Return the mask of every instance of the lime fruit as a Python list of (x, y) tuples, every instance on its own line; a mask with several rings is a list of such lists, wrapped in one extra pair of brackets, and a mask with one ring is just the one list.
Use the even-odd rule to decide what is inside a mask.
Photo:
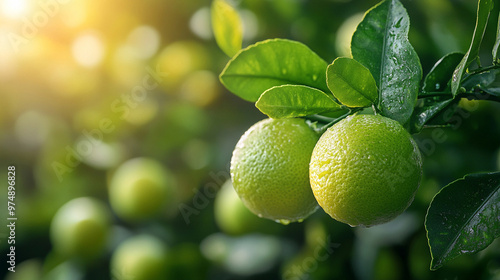
[(176, 190), (174, 178), (163, 166), (160, 162), (149, 158), (135, 158), (125, 162), (116, 170), (111, 179), (110, 185), (108, 190), (110, 203), (113, 210), (121, 219), (132, 222), (150, 219), (160, 215), (176, 200)]
[(121, 243), (114, 252), (111, 258), (111, 273), (112, 279), (121, 280), (126, 280), (131, 279), (138, 280), (165, 279), (168, 250), (162, 241), (156, 237), (146, 234), (142, 234), (130, 238)]
[(302, 119), (265, 119), (253, 125), (241, 138), (234, 149), (231, 161), (231, 176), (234, 188), (246, 207), (256, 215), (285, 224), (296, 221), (300, 221), (312, 214), (317, 208), (317, 204), (312, 193), (309, 181), (309, 163), (312, 151), (319, 137)]
[(346, 19), (340, 26), (337, 31), (335, 43), (335, 49), (339, 57), (352, 57), (351, 52), (351, 39), (358, 25), (362, 20), (364, 16), (363, 12), (351, 16)]
[(313, 151), (310, 166), (310, 179), (313, 192), (319, 204), (330, 216), (339, 221), (354, 226), (371, 226), (389, 221), (403, 212), (412, 202), (421, 180), (422, 170), (421, 156), (418, 147), (407, 131), (397, 121), (378, 115), (354, 115), (346, 118), (328, 129), (321, 137)]
[(104, 249), (109, 235), (111, 224), (111, 215), (109, 210), (104, 203), (96, 199), (88, 197), (80, 197), (72, 200), (63, 205), (55, 214), (51, 223), (50, 230), (50, 235), (54, 250), (66, 257), (76, 257), (84, 259), (91, 259), (97, 257)]
[(260, 219), (249, 210), (246, 207), (238, 196), (233, 187), (231, 180), (226, 181), (218, 192), (216, 198), (215, 197), (214, 211), (215, 220), (220, 229), (225, 233), (232, 235), (244, 235), (252, 232), (273, 233), (277, 231), (280, 227), (275, 223), (266, 219)]

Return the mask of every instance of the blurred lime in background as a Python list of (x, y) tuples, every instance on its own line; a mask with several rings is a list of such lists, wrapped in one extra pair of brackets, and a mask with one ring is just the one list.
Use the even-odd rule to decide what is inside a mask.
[(118, 169), (113, 174), (109, 188), (109, 198), (111, 206), (115, 213), (121, 218), (127, 221), (138, 221), (153, 218), (156, 216), (164, 215), (170, 205), (176, 201), (176, 183), (172, 175), (163, 167), (161, 163), (152, 159), (144, 158), (136, 158), (127, 161), (118, 167)]
[(110, 213), (105, 204), (93, 198), (85, 197), (74, 199), (66, 203), (58, 210), (53, 219), (51, 225), (51, 240), (55, 250), (62, 255), (69, 258), (73, 257), (86, 259), (95, 257), (104, 252), (105, 246), (109, 237), (111, 221)]
[(133, 279), (141, 280), (154, 279), (161, 279), (165, 273), (167, 255), (168, 251), (163, 242), (154, 236), (144, 234), (129, 238), (119, 245), (111, 258), (111, 278), (120, 280)]
[(222, 231), (230, 235), (242, 235), (254, 232), (271, 233), (279, 232), (279, 230), (284, 230), (283, 226), (275, 223), (275, 222), (260, 218), (247, 209), (235, 191), (230, 180), (225, 182), (219, 191), (214, 202), (214, 214), (216, 223)]

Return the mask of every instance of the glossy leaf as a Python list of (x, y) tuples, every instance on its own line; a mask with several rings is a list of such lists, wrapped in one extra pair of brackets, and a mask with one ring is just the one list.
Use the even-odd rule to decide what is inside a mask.
[(495, 43), (493, 48), (492, 51), (493, 63), (498, 64), (500, 63), (500, 54), (499, 50), (500, 46), (500, 14), (499, 12), (498, 19), (497, 30)]
[(245, 100), (253, 102), (257, 101), (261, 94), (265, 91), (275, 86), (288, 84), (303, 85), (315, 88), (328, 93), (325, 74), (328, 64), (304, 44), (294, 41), (282, 39), (273, 39), (257, 43), (243, 50), (230, 60), (221, 74), (220, 78), (225, 87), (232, 92)]
[(496, 238), (500, 236), (500, 172), (491, 173), (470, 174), (449, 184), (436, 194), (429, 207), (426, 218), (425, 225), (432, 257), (431, 266), (433, 270), (439, 268), (446, 262), (462, 254), (468, 254), (477, 252), (485, 248)]
[(378, 94), (376, 83), (372, 75), (368, 69), (358, 62), (350, 58), (342, 57), (336, 59), (327, 67), (327, 84), (330, 90), (340, 103), (349, 107), (365, 107), (370, 106), (377, 100)]
[(431, 101), (429, 105), (425, 105), (421, 107), (416, 107), (413, 113), (411, 121), (412, 126), (410, 129), (410, 133), (417, 133), (421, 131), (425, 124), (426, 124), (442, 111), (446, 108), (448, 108), (448, 105), (452, 103), (453, 99), (448, 99), (443, 101), (439, 100), (439, 101), (432, 102)]
[(444, 91), (448, 86), (448, 84), (451, 80), (454, 71), (457, 66), (460, 62), (464, 55), (462, 53), (458, 53), (454, 52), (446, 55), (439, 60), (433, 67), (430, 71), (425, 78), (423, 88), (422, 90), (425, 92), (431, 92)]
[(477, 74), (472, 75), (467, 78), (467, 80), (464, 80), (462, 86), (469, 92), (473, 92), (477, 88), (495, 96), (500, 96), (500, 69), (492, 69), (492, 70), (485, 72)]
[(343, 111), (344, 109), (329, 95), (317, 89), (300, 85), (284, 85), (274, 87), (264, 92), (256, 103), (256, 107), (262, 112), (272, 118), (283, 118), (298, 117), (327, 112)]
[(409, 22), (408, 14), (402, 4), (396, 0), (386, 0), (369, 10), (362, 21), (358, 26), (352, 38), (351, 47), (353, 58), (368, 68), (374, 77), (379, 90), (379, 102), (378, 107), (382, 114), (398, 121), (403, 124), (407, 122), (411, 115), (416, 102), (422, 76), (422, 70), (418, 56), (408, 40)]
[(213, 32), (217, 43), (221, 50), (229, 56), (232, 57), (242, 48), (243, 30), (242, 23), (238, 13), (233, 7), (224, 0), (213, 0), (211, 8), (211, 19)]
[(476, 23), (473, 35), (471, 44), (468, 51), (466, 53), (460, 63), (455, 70), (452, 78), (451, 89), (453, 96), (457, 96), (462, 80), (464, 74), (469, 65), (478, 57), (480, 45), (484, 34), (490, 13), (493, 8), (493, 0), (479, 0), (477, 14)]

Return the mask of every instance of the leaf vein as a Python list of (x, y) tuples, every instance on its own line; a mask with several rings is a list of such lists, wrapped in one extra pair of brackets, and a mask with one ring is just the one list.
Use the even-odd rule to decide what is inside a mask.
[(356, 88), (356, 85), (355, 85), (342, 77), (344, 76), (338, 75), (336, 74), (335, 76), (339, 78), (347, 84), (354, 90), (358, 93), (368, 101), (371, 102), (371, 100), (368, 95), (365, 95), (364, 92), (361, 91)]
[(307, 83), (300, 81), (296, 81), (289, 79), (269, 75), (269, 76), (265, 75), (261, 75), (243, 74), (227, 74), (227, 73), (223, 75), (223, 77), (228, 78), (235, 78), (233, 77), (241, 78), (245, 78), (264, 79), (275, 80), (284, 82), (284, 84), (299, 85), (303, 85), (308, 86), (321, 91), (324, 93), (327, 93), (322, 89), (318, 88), (316, 84), (311, 83)]
[[(500, 188), (500, 184), (498, 184), (495, 191), (492, 192), (480, 205), (477, 209), (460, 228), (460, 229), (456, 235), (453, 239), (453, 241), (449, 244), (455, 244), (461, 235), (461, 233), (464, 229), (474, 217), (484, 209), (486, 205), (488, 205), (492, 197), (496, 195), (496, 194)], [(448, 245), (444, 254), (443, 253), (443, 258), (447, 256), (453, 248), (453, 246), (452, 245)]]

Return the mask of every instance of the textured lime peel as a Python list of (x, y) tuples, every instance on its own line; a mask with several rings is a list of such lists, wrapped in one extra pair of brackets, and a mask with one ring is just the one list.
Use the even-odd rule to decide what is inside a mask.
[(403, 212), (412, 202), (420, 183), (422, 172), (422, 165), (420, 153), (416, 144), (408, 133), (399, 123), (394, 120), (380, 116), (368, 115), (354, 115), (346, 118), (327, 130), (318, 142), (313, 152), (310, 167), (310, 176), (312, 189), (319, 204), (327, 213), (335, 219), (353, 226), (371, 226), (390, 221)]
[(270, 219), (285, 224), (302, 220), (314, 212), (318, 208), (312, 192), (309, 181), (309, 163), (312, 151), (318, 139), (318, 135), (308, 127), (303, 119), (266, 119), (255, 124), (242, 136), (235, 148), (231, 162), (231, 175), (234, 188), (247, 208), (260, 217)]

